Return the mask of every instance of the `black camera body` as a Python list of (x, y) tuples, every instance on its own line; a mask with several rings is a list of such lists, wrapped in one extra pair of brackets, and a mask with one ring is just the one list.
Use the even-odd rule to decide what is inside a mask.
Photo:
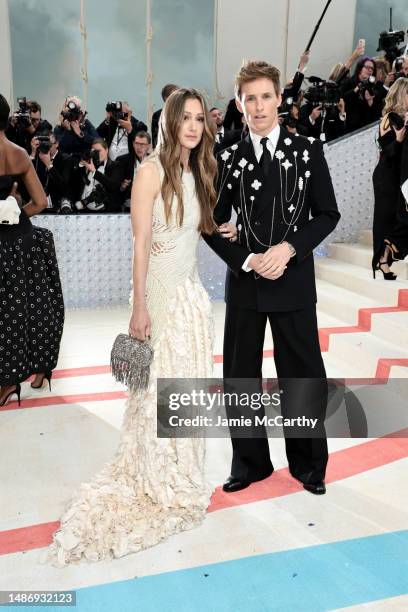
[(49, 135), (44, 134), (40, 134), (35, 137), (39, 141), (40, 145), (39, 143), (38, 151), (45, 154), (49, 152), (52, 146)]
[(359, 94), (362, 99), (365, 99), (365, 91), (367, 91), (371, 97), (375, 95), (376, 87), (376, 79), (374, 76), (370, 76), (365, 80), (360, 82), (358, 85)]
[(404, 43), (405, 37), (405, 31), (391, 31), (384, 31), (380, 33), (378, 47), (377, 51), (384, 51), (386, 59), (391, 63), (398, 57), (402, 54), (404, 48), (399, 48), (399, 43)]
[(292, 110), (294, 105), (294, 101), (292, 97), (288, 97), (278, 109), (278, 116), (283, 119), (281, 124), (283, 127), (296, 128), (297, 126), (297, 122), (296, 118), (292, 114)]
[(20, 97), (22, 98), (17, 98), (17, 102), (19, 107), (19, 109), (13, 114), (17, 121), (17, 127), (21, 129), (27, 129), (31, 124), (30, 109), (26, 97)]
[(81, 109), (76, 103), (71, 100), (66, 106), (66, 110), (62, 110), (61, 114), (65, 120), (70, 121), (68, 122), (78, 121), (80, 118), (82, 114), (82, 110)]
[(308, 79), (312, 85), (305, 91), (305, 98), (312, 106), (317, 107), (329, 108), (336, 107), (340, 101), (341, 97), (339, 85), (334, 81), (326, 81), (318, 77), (313, 77), (313, 76)]
[(96, 169), (97, 168), (101, 165), (99, 154), (99, 151), (94, 149), (90, 149), (81, 153), (80, 156), (81, 160), (86, 162), (89, 163), (92, 161)]
[(112, 118), (116, 121), (121, 120), (126, 120), (128, 117), (128, 113), (124, 113), (123, 110), (123, 106), (121, 101), (116, 101), (112, 102), (108, 102), (106, 105), (106, 112), (110, 112), (112, 114)]

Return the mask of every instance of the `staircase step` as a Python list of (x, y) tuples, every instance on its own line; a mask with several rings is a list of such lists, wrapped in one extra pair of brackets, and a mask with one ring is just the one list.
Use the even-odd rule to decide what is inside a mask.
[(367, 229), (360, 232), (359, 241), (362, 244), (372, 247), (373, 241), (372, 229)]
[(365, 308), (378, 308), (384, 306), (383, 300), (376, 300), (359, 294), (321, 279), (317, 279), (317, 293), (318, 299), (317, 304), (318, 310), (338, 318), (343, 321), (342, 326), (347, 325), (358, 325), (358, 320), (359, 310)]
[(400, 279), (393, 281), (387, 281), (379, 277), (373, 279), (369, 271), (359, 266), (327, 258), (315, 258), (315, 264), (316, 274), (317, 278), (348, 290), (362, 296), (378, 301), (384, 306), (395, 306), (398, 302), (398, 294), (400, 289), (408, 289), (408, 282)]
[[(371, 270), (372, 251), (372, 247), (364, 244), (334, 243), (329, 245), (329, 254), (331, 258)], [(394, 262), (391, 269), (402, 279), (408, 279), (408, 261), (401, 261), (399, 262)], [(377, 275), (381, 275), (380, 271)]]

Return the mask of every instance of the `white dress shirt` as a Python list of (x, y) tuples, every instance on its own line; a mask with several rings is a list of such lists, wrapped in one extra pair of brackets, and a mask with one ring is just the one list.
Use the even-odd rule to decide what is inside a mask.
[(118, 126), (109, 149), (109, 157), (111, 161), (115, 161), (119, 156), (129, 153), (128, 142), (128, 132), (122, 127)]

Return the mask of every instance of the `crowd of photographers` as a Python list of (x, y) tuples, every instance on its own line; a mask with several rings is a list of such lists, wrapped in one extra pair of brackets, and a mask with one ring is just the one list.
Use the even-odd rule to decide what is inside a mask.
[[(88, 118), (79, 98), (71, 96), (64, 101), (58, 125), (54, 127), (42, 117), (40, 103), (22, 98), (18, 100), (19, 107), (11, 117), (6, 133), (9, 139), (27, 150), (48, 198), (47, 212), (65, 214), (86, 212), (91, 213), (129, 212), (131, 187), (137, 167), (156, 144), (160, 109), (152, 116), (151, 137), (145, 124), (134, 116), (128, 103), (124, 101), (108, 102), (106, 106), (106, 116), (96, 129)], [(396, 79), (408, 76), (408, 56), (398, 57), (396, 50), (386, 49), (385, 57), (373, 58), (365, 56), (364, 40), (360, 40), (356, 49), (345, 63), (336, 64), (327, 80), (317, 77), (308, 77), (308, 87), (302, 89), (310, 53), (305, 51), (300, 58), (298, 69), (292, 81), (284, 87), (278, 120), (291, 132), (313, 137), (328, 142), (380, 119), (387, 92)], [(232, 99), (224, 114), (220, 108), (213, 107), (210, 112), (216, 134), (214, 152), (216, 153), (240, 140), (246, 132), (245, 121)], [(169, 83), (162, 90), (163, 102), (178, 86)], [(28, 194), (22, 192), (22, 200), (28, 200)]]

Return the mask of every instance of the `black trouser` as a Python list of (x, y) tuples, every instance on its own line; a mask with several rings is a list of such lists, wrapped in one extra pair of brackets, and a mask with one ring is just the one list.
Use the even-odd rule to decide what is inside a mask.
[[(287, 402), (285, 406), (282, 398), (282, 414), (300, 415), (313, 413), (320, 418), (324, 416), (327, 404), (327, 387), (325, 370), (319, 344), (315, 305), (301, 311), (265, 313), (239, 308), (227, 303), (224, 338), (224, 379), (261, 379), (264, 338), (267, 319), (269, 319), (274, 343), (274, 358), (280, 387)], [(324, 479), (328, 457), (327, 442), (323, 423), (319, 426), (320, 437), (308, 438), (285, 437), (286, 451), (291, 475), (305, 483), (314, 483)], [(257, 426), (257, 437), (246, 438), (232, 437), (233, 454), (231, 474), (236, 477), (254, 480), (265, 477), (272, 469), (266, 432)], [(307, 398), (317, 398), (319, 406), (307, 406)], [(257, 413), (263, 417), (263, 408)], [(227, 413), (233, 413), (233, 406)]]

